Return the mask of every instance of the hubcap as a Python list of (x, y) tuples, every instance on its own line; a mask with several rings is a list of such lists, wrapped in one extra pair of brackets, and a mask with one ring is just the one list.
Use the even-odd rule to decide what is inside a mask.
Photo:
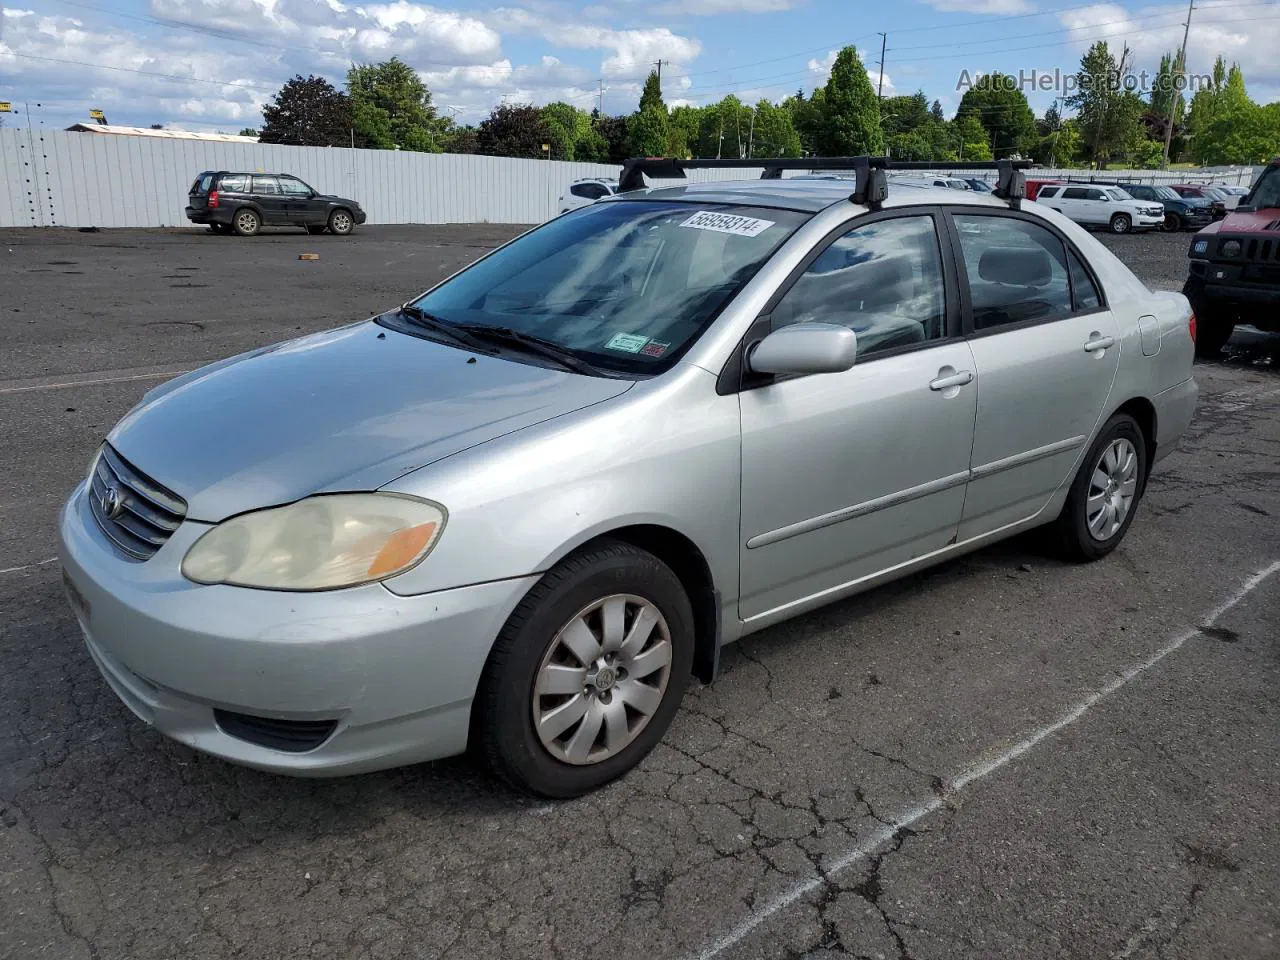
[(1128, 439), (1120, 438), (1108, 445), (1097, 462), (1090, 481), (1086, 511), (1087, 523), (1091, 536), (1098, 541), (1107, 541), (1119, 531), (1131, 509), (1137, 488), (1138, 459), (1136, 449)]
[(635, 740), (662, 703), (669, 681), (672, 650), (669, 626), (657, 606), (639, 596), (619, 594), (600, 599), (576, 614), (556, 635), (538, 667), (532, 697), (532, 722), (542, 744), (556, 759), (577, 765), (594, 764), (615, 755)]
[(242, 231), (251, 232), (256, 228), (256, 219), (250, 214), (241, 214), (238, 220), (238, 224)]
[(350, 220), (345, 214), (340, 214), (334, 217), (334, 227), (339, 232), (346, 232), (350, 226)]

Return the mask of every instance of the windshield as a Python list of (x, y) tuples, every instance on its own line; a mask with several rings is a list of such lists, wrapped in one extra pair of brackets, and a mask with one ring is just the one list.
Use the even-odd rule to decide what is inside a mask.
[(1156, 197), (1166, 200), (1177, 200), (1182, 199), (1178, 193), (1168, 186), (1155, 186), (1154, 190)]
[(1274, 208), (1280, 208), (1280, 167), (1271, 167), (1263, 175), (1254, 188), (1250, 199), (1251, 205), (1257, 209)]
[(1202, 192), (1203, 196), (1207, 197), (1214, 200), (1223, 200), (1225, 199), (1224, 195), (1219, 192), (1215, 189), (1210, 187), (1203, 187)]
[(447, 323), (508, 328), (566, 348), (596, 366), (626, 372), (657, 372), (667, 367), (691, 345), (786, 238), (809, 217), (805, 214), (778, 209), (641, 200), (600, 203), (554, 220), (520, 238), (415, 301), (413, 305)]
[(1109, 188), (1105, 191), (1113, 200), (1129, 200), (1133, 198), (1125, 191), (1119, 188)]

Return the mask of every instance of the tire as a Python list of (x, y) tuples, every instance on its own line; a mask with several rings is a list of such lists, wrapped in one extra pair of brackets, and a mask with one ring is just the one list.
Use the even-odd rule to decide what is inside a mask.
[[(473, 710), (472, 742), (497, 775), (519, 790), (551, 798), (570, 798), (588, 792), (628, 772), (659, 742), (676, 713), (692, 669), (694, 629), (691, 605), (676, 574), (653, 555), (622, 542), (602, 541), (566, 559), (542, 577), (513, 612), (497, 638), (484, 669)], [(642, 619), (650, 626), (630, 656), (624, 646), (611, 662), (596, 654), (630, 634)], [(605, 628), (606, 606), (616, 630)], [(610, 746), (607, 737), (618, 730), (619, 742)], [(546, 722), (540, 732), (535, 713)]]
[(327, 228), (325, 225), (308, 225), (304, 227), (308, 235), (319, 235), (324, 233)]
[[(1115, 414), (1105, 425), (1085, 457), (1068, 493), (1067, 501), (1057, 523), (1057, 537), (1061, 551), (1067, 558), (1079, 561), (1094, 561), (1106, 556), (1121, 542), (1134, 518), (1143, 493), (1148, 469), (1146, 440), (1137, 422), (1126, 414)], [(1119, 515), (1116, 506), (1123, 503), (1123, 515)]]
[(1165, 216), (1162, 226), (1163, 231), (1168, 232), (1179, 232), (1182, 228), (1182, 222), (1180, 217), (1175, 213), (1168, 213)]
[(262, 223), (261, 216), (253, 209), (245, 207), (236, 211), (232, 223), (232, 228), (236, 234), (243, 237), (254, 236), (259, 232)]
[(1109, 224), (1111, 231), (1116, 234), (1126, 234), (1130, 232), (1132, 228), (1132, 219), (1128, 214), (1118, 213), (1110, 219)]
[(1234, 332), (1235, 322), (1219, 313), (1211, 311), (1203, 314), (1196, 310), (1196, 333), (1195, 350), (1196, 356), (1206, 360), (1219, 358), (1223, 349)]
[(331, 212), (327, 224), (329, 231), (336, 235), (344, 236), (351, 234), (355, 226), (354, 218), (350, 211), (343, 208), (338, 208)]

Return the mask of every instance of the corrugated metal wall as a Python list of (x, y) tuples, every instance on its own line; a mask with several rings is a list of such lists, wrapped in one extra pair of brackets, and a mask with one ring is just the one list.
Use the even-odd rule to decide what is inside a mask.
[(143, 227), (187, 225), (184, 210), (187, 191), (197, 172), (210, 169), (286, 172), (296, 175), (319, 190), (359, 200), (373, 223), (426, 223), (471, 222), (537, 223), (557, 214), (556, 202), (570, 180), (593, 176), (618, 176), (618, 166), (471, 156), (212, 142), (0, 128), (0, 226)]
[[(557, 214), (556, 201), (571, 180), (582, 177), (619, 175), (618, 166), (475, 156), (213, 142), (42, 130), (0, 127), (0, 226), (127, 227), (183, 226), (186, 193), (197, 172), (210, 169), (293, 173), (320, 191), (350, 197), (362, 203), (371, 223), (537, 223)], [(759, 170), (690, 171), (693, 180), (757, 178)], [(1249, 184), (1251, 168), (1212, 172), (1213, 179)], [(1117, 177), (1168, 178), (1169, 172), (1113, 171)], [(1210, 172), (1177, 171), (1172, 177), (1199, 180)], [(1087, 171), (1037, 171), (1038, 176), (1088, 175)]]

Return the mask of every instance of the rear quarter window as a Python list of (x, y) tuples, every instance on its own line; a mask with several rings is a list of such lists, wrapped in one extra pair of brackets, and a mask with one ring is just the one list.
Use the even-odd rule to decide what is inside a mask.
[(247, 192), (248, 181), (248, 177), (244, 175), (227, 175), (222, 177), (219, 183), (219, 189), (224, 192), (233, 193), (240, 193)]

